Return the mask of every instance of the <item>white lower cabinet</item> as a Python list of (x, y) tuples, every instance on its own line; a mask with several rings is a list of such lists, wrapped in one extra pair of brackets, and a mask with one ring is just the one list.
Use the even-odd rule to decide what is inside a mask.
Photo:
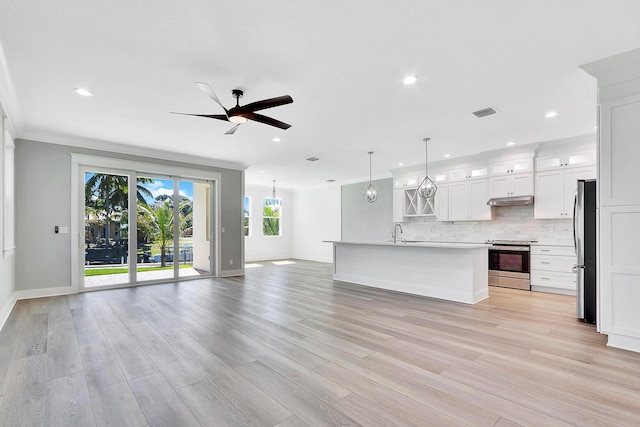
[(572, 270), (576, 260), (574, 248), (570, 246), (549, 246), (535, 245), (531, 247), (531, 263), (530, 267), (531, 279), (531, 290), (538, 291), (574, 295), (576, 294), (576, 275)]

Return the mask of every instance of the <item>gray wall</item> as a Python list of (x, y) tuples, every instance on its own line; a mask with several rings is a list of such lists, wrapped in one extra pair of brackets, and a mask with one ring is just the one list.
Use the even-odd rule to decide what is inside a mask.
[(394, 224), (392, 215), (393, 209), (393, 180), (389, 178), (371, 182), (378, 193), (378, 198), (376, 202), (372, 203), (367, 202), (363, 195), (370, 183), (367, 182), (352, 184), (342, 186), (341, 203), (341, 241), (382, 241), (390, 239)]
[[(77, 153), (187, 168), (213, 171), (222, 173), (221, 193), (221, 226), (226, 230), (220, 237), (221, 264), (220, 275), (240, 269), (242, 256), (242, 225), (243, 171), (209, 167), (95, 150), (17, 139), (15, 160), (16, 206), (16, 261), (15, 270), (16, 290), (26, 290), (70, 286), (71, 280), (70, 266), (71, 262), (70, 234), (54, 234), (54, 225), (71, 226), (71, 153)], [(229, 263), (233, 258), (234, 264)]]

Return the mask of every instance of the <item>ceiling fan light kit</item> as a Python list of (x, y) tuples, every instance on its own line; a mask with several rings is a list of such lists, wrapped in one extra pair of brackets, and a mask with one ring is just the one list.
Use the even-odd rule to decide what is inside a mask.
[(369, 152), (368, 152), (370, 159), (370, 174), (369, 185), (367, 189), (364, 194), (365, 198), (369, 203), (373, 203), (377, 200), (378, 196), (378, 193), (372, 185), (371, 174), (372, 167), (371, 166), (371, 159), (373, 152), (371, 151)]
[(437, 187), (435, 183), (429, 178), (428, 173), (428, 160), (427, 156), (428, 150), (428, 142), (431, 138), (424, 138), (423, 140), (425, 143), (425, 177), (421, 182), (417, 191), (418, 195), (422, 198), (426, 199), (434, 197), (437, 191)]
[(236, 99), (236, 106), (226, 109), (210, 86), (202, 82), (195, 82), (200, 89), (223, 109), (225, 114), (213, 114), (209, 115), (203, 114), (179, 113), (171, 113), (176, 114), (210, 118), (231, 122), (236, 125), (225, 133), (224, 135), (233, 134), (242, 123), (243, 124), (250, 120), (276, 127), (287, 130), (291, 125), (261, 114), (255, 112), (258, 111), (292, 103), (293, 99), (288, 95), (263, 100), (254, 102), (241, 106), (238, 100), (243, 96), (244, 92), (239, 89), (233, 89), (232, 94)]

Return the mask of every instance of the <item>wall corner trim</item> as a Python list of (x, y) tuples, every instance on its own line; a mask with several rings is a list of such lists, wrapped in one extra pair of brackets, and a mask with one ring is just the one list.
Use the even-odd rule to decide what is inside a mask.
[(17, 302), (16, 293), (14, 292), (5, 305), (0, 311), (0, 330), (1, 330), (8, 319), (11, 312), (12, 312), (13, 308)]

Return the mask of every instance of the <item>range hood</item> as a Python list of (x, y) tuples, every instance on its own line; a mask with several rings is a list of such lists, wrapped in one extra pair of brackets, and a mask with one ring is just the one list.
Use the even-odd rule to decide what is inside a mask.
[(513, 206), (532, 205), (534, 201), (534, 195), (530, 195), (528, 196), (507, 197), (493, 198), (489, 199), (486, 205), (493, 206)]

